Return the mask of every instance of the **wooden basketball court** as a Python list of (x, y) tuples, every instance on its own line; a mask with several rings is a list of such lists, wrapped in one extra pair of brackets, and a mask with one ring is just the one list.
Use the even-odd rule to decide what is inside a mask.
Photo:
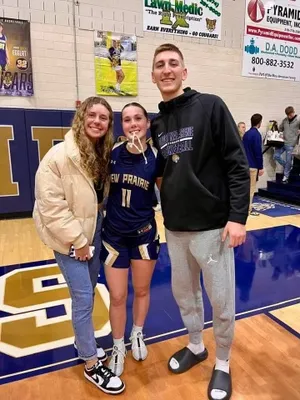
[[(234, 388), (232, 400), (300, 400), (300, 262), (299, 258), (300, 214), (272, 217), (262, 214), (258, 217), (249, 217), (247, 226), (250, 245), (244, 247), (241, 255), (237, 253), (237, 268), (247, 268), (245, 280), (243, 270), (237, 276), (237, 317), (235, 339), (232, 351), (231, 365)], [(209, 352), (208, 360), (180, 376), (172, 375), (167, 368), (167, 362), (171, 354), (187, 343), (186, 331), (178, 318), (176, 306), (171, 297), (169, 275), (165, 278), (164, 269), (170, 268), (167, 264), (167, 250), (163, 248), (154, 279), (151, 309), (145, 330), (149, 344), (149, 357), (142, 363), (135, 362), (128, 352), (123, 378), (126, 384), (126, 391), (118, 398), (134, 400), (192, 400), (207, 398), (206, 392), (215, 358), (215, 349), (209, 310), (203, 339)], [(18, 350), (3, 346), (4, 325), (13, 315), (2, 309), (0, 316), (0, 332), (2, 344), (0, 348), (0, 398), (9, 400), (30, 399), (56, 400), (68, 398), (75, 400), (84, 398), (95, 399), (110, 398), (84, 379), (82, 364), (78, 361), (70, 340), (67, 345), (44, 343), (42, 351), (32, 352), (21, 345), (23, 356), (18, 356)], [(1, 279), (12, 272), (36, 268), (35, 262), (41, 269), (45, 260), (53, 260), (53, 254), (38, 240), (32, 219), (0, 221), (0, 261)], [(165, 241), (161, 213), (156, 213), (162, 241)], [(284, 249), (283, 238), (290, 250), (282, 260), (279, 249)], [(111, 337), (98, 338), (105, 341), (106, 349), (110, 347)], [(21, 343), (25, 339), (21, 332), (16, 332)], [(287, 266), (283, 266), (287, 257), (293, 255)], [(255, 263), (251, 265), (252, 253), (256, 253)], [(247, 262), (248, 268), (239, 262)], [(298, 249), (293, 247), (298, 242)], [(247, 272), (252, 268), (248, 278)], [(128, 305), (129, 314), (132, 308)]]

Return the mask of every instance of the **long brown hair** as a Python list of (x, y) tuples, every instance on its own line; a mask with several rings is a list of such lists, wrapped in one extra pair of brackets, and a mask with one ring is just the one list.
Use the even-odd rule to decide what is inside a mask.
[[(74, 134), (74, 138), (79, 150), (81, 158), (80, 162), (82, 167), (87, 173), (90, 178), (96, 183), (102, 181), (104, 184), (108, 178), (108, 173), (110, 156), (114, 141), (113, 130), (113, 112), (111, 107), (105, 99), (100, 97), (89, 97), (80, 105), (75, 114), (72, 125), (72, 130)], [(84, 125), (85, 119), (90, 108), (96, 104), (102, 104), (109, 112), (109, 125), (107, 133), (94, 144), (89, 140), (85, 133)]]

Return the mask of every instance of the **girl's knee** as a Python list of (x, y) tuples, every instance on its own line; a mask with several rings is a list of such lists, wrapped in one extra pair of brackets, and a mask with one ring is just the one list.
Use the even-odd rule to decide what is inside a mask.
[(141, 286), (143, 287), (138, 287), (134, 288), (134, 293), (135, 297), (141, 298), (144, 297), (148, 296), (149, 294), (150, 289), (149, 286), (143, 286), (145, 287)]
[(110, 296), (110, 301), (111, 305), (115, 307), (119, 307), (125, 305), (126, 303), (127, 297), (127, 293), (121, 293), (123, 292), (116, 293), (112, 293), (111, 291)]

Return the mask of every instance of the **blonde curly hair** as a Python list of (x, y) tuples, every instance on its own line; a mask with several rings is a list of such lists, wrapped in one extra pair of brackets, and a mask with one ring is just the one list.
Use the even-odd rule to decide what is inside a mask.
[[(105, 99), (100, 97), (89, 97), (80, 105), (75, 114), (72, 124), (72, 130), (74, 134), (74, 138), (79, 150), (81, 158), (81, 165), (95, 184), (102, 183), (107, 183), (109, 174), (109, 166), (110, 156), (114, 141), (113, 130), (113, 112), (111, 107)], [(109, 125), (107, 133), (97, 141), (96, 145), (92, 143), (86, 135), (84, 125), (89, 109), (96, 104), (102, 104), (109, 112)]]

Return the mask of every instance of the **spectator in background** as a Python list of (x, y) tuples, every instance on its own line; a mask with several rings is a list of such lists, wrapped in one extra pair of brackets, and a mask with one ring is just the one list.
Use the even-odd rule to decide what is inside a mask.
[[(279, 131), (283, 133), (284, 142), (284, 146), (280, 148), (275, 150), (274, 156), (274, 160), (284, 167), (284, 175), (282, 183), (288, 183), (290, 173), (292, 168), (293, 158), (292, 153), (297, 141), (300, 126), (300, 122), (297, 117), (297, 116), (293, 107), (290, 106), (285, 109), (286, 118), (282, 122), (279, 127)], [(282, 160), (281, 154), (286, 153), (286, 160)]]
[(262, 176), (264, 172), (263, 167), (262, 142), (262, 138), (260, 133), (258, 129), (261, 127), (263, 117), (259, 114), (254, 114), (251, 118), (251, 129), (246, 132), (243, 137), (243, 142), (249, 165), (250, 169), (250, 195), (249, 214), (254, 216), (258, 216), (260, 214), (252, 211), (252, 202), (254, 194), (256, 190), (256, 186), (257, 176)]
[(243, 122), (239, 122), (237, 126), (238, 128), (239, 133), (241, 138), (242, 139), (246, 131), (246, 124)]

